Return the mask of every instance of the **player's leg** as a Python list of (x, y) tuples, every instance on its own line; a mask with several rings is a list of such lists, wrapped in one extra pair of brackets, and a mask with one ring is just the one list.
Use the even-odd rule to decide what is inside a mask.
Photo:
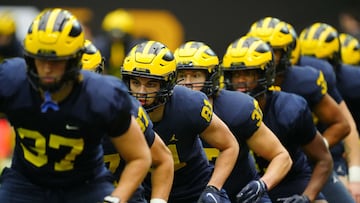
[(335, 171), (333, 171), (333, 172), (325, 185), (322, 191), (329, 203), (338, 203), (342, 202), (351, 203), (355, 203), (355, 202), (351, 195), (344, 185), (340, 180), (337, 175)]
[(0, 197), (1, 203), (31, 203), (35, 202), (39, 203), (43, 203), (47, 202), (46, 199), (46, 191), (42, 188), (33, 184), (21, 174), (10, 168), (5, 168), (0, 178)]

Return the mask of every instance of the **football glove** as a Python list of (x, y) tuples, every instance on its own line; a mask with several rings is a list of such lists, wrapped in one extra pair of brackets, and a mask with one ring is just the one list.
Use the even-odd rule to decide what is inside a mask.
[(257, 202), (267, 191), (267, 187), (265, 183), (260, 179), (261, 180), (254, 180), (250, 182), (238, 193), (236, 197), (237, 199), (237, 203), (248, 203)]
[(229, 198), (226, 193), (225, 190), (219, 190), (215, 187), (213, 186), (206, 186), (205, 190), (203, 191), (198, 200), (197, 203), (225, 203), (230, 202)]
[(295, 195), (285, 198), (281, 198), (277, 199), (284, 202), (282, 203), (309, 203), (311, 202), (309, 198), (305, 195), (301, 195), (295, 194)]

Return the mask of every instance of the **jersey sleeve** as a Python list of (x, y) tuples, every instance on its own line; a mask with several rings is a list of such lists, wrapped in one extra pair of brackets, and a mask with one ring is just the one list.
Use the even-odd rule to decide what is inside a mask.
[(245, 139), (247, 139), (251, 137), (258, 129), (260, 126), (262, 122), (263, 116), (262, 110), (261, 110), (257, 100), (252, 98), (248, 100), (248, 110), (250, 111), (249, 115), (250, 116), (246, 115), (248, 119), (246, 129), (242, 129), (244, 132)]
[(308, 66), (295, 66), (290, 69), (288, 76), (283, 85), (282, 83), (281, 89), (285, 91), (285, 92), (289, 92), (297, 94), (305, 98), (311, 108), (313, 108), (316, 104), (320, 102), (320, 101), (328, 91), (327, 83), (322, 72), (312, 67)]
[(288, 112), (293, 112), (294, 117), (293, 124), (293, 132), (295, 132), (292, 139), (294, 143), (298, 143), (302, 145), (305, 145), (313, 140), (316, 134), (316, 128), (313, 122), (312, 115), (310, 110), (306, 102), (302, 97), (295, 95), (291, 95), (293, 98), (291, 103), (293, 104), (292, 107), (293, 109)]
[(212, 119), (213, 113), (213, 108), (206, 95), (199, 91), (194, 91), (188, 88), (180, 86), (176, 86), (177, 91), (176, 92), (176, 97), (171, 98), (176, 100), (176, 105), (180, 105), (184, 107), (179, 110), (181, 110), (181, 114), (183, 114), (182, 119), (188, 120), (182, 122), (189, 122), (194, 123), (194, 132), (201, 133), (209, 126)]
[(151, 147), (154, 141), (155, 137), (155, 133), (153, 129), (153, 124), (148, 115), (146, 111), (137, 100), (133, 97), (131, 97), (131, 100), (133, 104), (132, 113), (132, 114), (136, 119), (137, 122), (145, 136), (145, 138), (149, 147)]
[(0, 64), (0, 112), (4, 112), (6, 107), (5, 108), (6, 102), (6, 98), (13, 96), (16, 92), (15, 93), (16, 88), (22, 88), (18, 86), (20, 86), (25, 80), (27, 83), (26, 74), (26, 64), (23, 58), (12, 58), (10, 59), (6, 59), (1, 63)]
[(105, 87), (94, 87), (95, 83), (93, 86), (96, 91), (91, 93), (96, 94), (101, 96), (97, 97), (103, 99), (103, 101), (96, 101), (95, 105), (101, 108), (97, 108), (100, 112), (102, 116), (108, 120), (108, 135), (111, 137), (116, 137), (121, 135), (127, 131), (130, 125), (131, 121), (132, 112), (131, 111), (133, 106), (131, 98), (123, 81), (111, 76), (101, 76), (102, 84)]

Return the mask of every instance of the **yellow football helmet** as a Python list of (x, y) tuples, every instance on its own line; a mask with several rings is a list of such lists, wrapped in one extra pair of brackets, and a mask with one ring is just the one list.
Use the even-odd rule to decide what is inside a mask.
[[(161, 86), (159, 92), (157, 92), (156, 99), (157, 101), (150, 106), (143, 106), (147, 111), (151, 111), (158, 106), (164, 104), (172, 94), (173, 89), (176, 83), (176, 64), (174, 56), (170, 49), (163, 44), (159, 42), (155, 41), (146, 41), (133, 47), (125, 59), (121, 71), (124, 82), (128, 85), (131, 77), (143, 77), (155, 79), (161, 81)], [(133, 95), (137, 93), (130, 91)]]
[(104, 18), (102, 24), (102, 29), (111, 35), (111, 37), (116, 38), (116, 39), (123, 38), (126, 34), (132, 35), (134, 31), (134, 20), (132, 16), (129, 12), (124, 9), (116, 9), (116, 10), (109, 12)]
[(219, 61), (218, 57), (212, 49), (207, 45), (202, 42), (190, 41), (183, 44), (175, 50), (174, 54), (177, 66), (177, 70), (202, 70), (206, 71), (207, 77), (206, 75), (206, 80), (203, 84), (202, 92), (209, 96), (213, 95), (217, 93), (220, 87), (220, 78), (221, 76), (219, 68)]
[(10, 12), (3, 12), (1, 13), (0, 14), (0, 35), (13, 35), (16, 31), (16, 23), (14, 17), (12, 16)]
[(82, 69), (92, 71), (97, 73), (102, 74), (104, 70), (104, 59), (99, 51), (90, 40), (85, 40), (84, 50), (84, 54), (82, 56)]
[(293, 48), (293, 37), (286, 22), (282, 21), (277, 18), (271, 17), (266, 17), (253, 23), (247, 35), (257, 37), (270, 44), (274, 51), (279, 50), (281, 51), (281, 56), (276, 68), (276, 73), (281, 73), (285, 71), (287, 67), (291, 65), (290, 61), (292, 46)]
[(340, 53), (340, 42), (338, 33), (336, 29), (328, 24), (324, 23), (317, 22), (304, 29), (301, 33), (299, 38), (301, 50), (301, 55), (312, 56), (318, 58), (327, 60), (333, 65), (337, 66), (341, 62)]
[[(81, 57), (83, 52), (84, 40), (84, 33), (80, 23), (69, 11), (58, 8), (54, 8), (52, 9), (46, 9), (39, 14), (33, 21), (29, 28), (24, 40), (24, 51), (25, 57), (28, 67), (28, 74), (31, 80), (36, 87), (40, 86), (43, 90), (55, 91), (59, 89), (64, 81), (76, 80), (81, 66)], [(36, 59), (55, 60), (68, 60), (67, 67), (62, 79), (57, 84), (50, 87), (41, 85), (37, 74), (34, 62), (35, 57)]]
[(293, 38), (293, 42), (291, 50), (291, 56), (290, 60), (292, 65), (294, 65), (298, 63), (300, 58), (301, 53), (300, 52), (300, 44), (299, 42), (297, 33), (292, 25), (288, 23), (288, 26), (291, 34)]
[(349, 34), (345, 33), (341, 33), (339, 36), (339, 37), (341, 44), (341, 57), (342, 61), (344, 64), (353, 65), (360, 65), (360, 44), (358, 40), (356, 38)]
[(227, 89), (234, 90), (236, 86), (245, 86), (248, 84), (233, 84), (231, 81), (232, 75), (234, 71), (238, 71), (257, 70), (258, 76), (257, 87), (252, 90), (247, 91), (251, 96), (255, 97), (265, 92), (273, 84), (275, 79), (275, 75), (274, 54), (272, 48), (269, 44), (258, 38), (249, 36), (244, 36), (231, 43), (228, 47), (223, 59), (221, 66), (223, 69), (224, 74), (225, 82)]

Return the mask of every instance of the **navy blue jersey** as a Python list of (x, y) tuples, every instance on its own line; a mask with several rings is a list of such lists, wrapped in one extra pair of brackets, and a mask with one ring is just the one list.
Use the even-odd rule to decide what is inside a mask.
[[(108, 137), (104, 137), (103, 144), (102, 142), (104, 153), (104, 161), (106, 165), (106, 167), (110, 170), (113, 175), (114, 180), (112, 180), (116, 183), (119, 179), (122, 172), (125, 166), (125, 162), (121, 159), (120, 155), (115, 148), (112, 143), (109, 137), (107, 136)], [(133, 97), (131, 97), (132, 105), (131, 113), (136, 119), (138, 124), (140, 125), (141, 129), (145, 136), (145, 138), (149, 147), (151, 147), (153, 143), (155, 138), (155, 134), (152, 128), (153, 128), (153, 124), (145, 110), (141, 105), (139, 101)]]
[[(236, 138), (239, 144), (241, 149), (234, 168), (232, 172), (224, 185), (224, 189), (228, 192), (230, 199), (235, 199), (236, 194), (250, 181), (259, 178), (253, 160), (249, 158), (249, 148), (246, 143), (246, 140), (250, 138), (259, 127), (262, 121), (262, 113), (256, 100), (252, 97), (242, 92), (225, 90), (221, 90), (218, 95), (214, 97), (213, 102), (214, 113), (227, 125)], [(214, 150), (205, 149), (206, 152)], [(207, 146), (205, 142), (203, 146)], [(209, 154), (207, 152), (208, 157), (209, 159)]]
[[(353, 117), (357, 127), (357, 129), (360, 129), (360, 92), (358, 91), (360, 88), (360, 80), (359, 82), (360, 74), (360, 68), (357, 66), (352, 66), (343, 64), (338, 70), (337, 73), (337, 85), (340, 92), (344, 99)], [(343, 146), (341, 149), (337, 144), (335, 149), (334, 146), (331, 150), (332, 154), (338, 156), (336, 157), (342, 158), (342, 156), (341, 156), (344, 151)]]
[(327, 92), (327, 84), (321, 71), (319, 71), (311, 67), (306, 68), (298, 66), (289, 67), (285, 73), (284, 81), (281, 85), (281, 90), (283, 91), (297, 94), (305, 98), (308, 104), (312, 110), (316, 104), (318, 104), (323, 97)]
[[(307, 160), (306, 156), (301, 148), (302, 145), (306, 145), (314, 139), (316, 134), (316, 128), (313, 122), (311, 113), (305, 99), (295, 94), (275, 91), (267, 94), (266, 106), (264, 110), (264, 122), (275, 134), (283, 145), (288, 151), (292, 159), (293, 164), (288, 174), (277, 187), (282, 187), (282, 183), (286, 183), (287, 179), (291, 179), (301, 174), (312, 173)], [(255, 155), (258, 166), (262, 173), (265, 172), (268, 165), (268, 161)]]
[[(211, 176), (212, 168), (209, 163), (204, 152), (199, 136), (210, 124), (212, 117), (212, 106), (208, 100), (206, 95), (198, 91), (194, 91), (182, 86), (175, 86), (171, 99), (166, 103), (163, 117), (160, 122), (154, 122), (154, 129), (159, 135), (172, 153), (174, 161), (175, 172), (172, 190), (168, 202), (184, 200), (183, 202), (190, 202), (189, 199), (193, 199), (197, 200), (201, 193), (204, 189)], [(149, 193), (150, 180), (147, 177), (146, 185), (147, 193)]]
[(342, 65), (339, 69), (337, 73), (337, 84), (338, 88), (344, 99), (354, 119), (357, 126), (357, 129), (360, 129), (360, 90), (360, 79), (359, 81), (360, 75), (360, 67), (356, 66)]
[(344, 100), (343, 99), (339, 92), (339, 91), (336, 85), (336, 76), (334, 70), (332, 66), (329, 62), (325, 60), (307, 56), (301, 56), (299, 62), (300, 66), (308, 67), (310, 66), (322, 72), (327, 83), (328, 91), (329, 95), (338, 103), (339, 103)]
[(23, 59), (15, 58), (6, 61), (0, 65), (0, 108), (0, 112), (4, 112), (16, 131), (16, 143), (13, 156), (12, 167), (33, 182), (48, 187), (63, 187), (80, 184), (97, 176), (101, 176), (108, 173), (103, 161), (103, 153), (101, 141), (104, 135), (118, 136), (127, 131), (131, 121), (131, 101), (129, 95), (121, 81), (113, 77), (106, 79), (100, 75), (86, 71), (80, 73), (81, 82), (75, 84), (71, 93), (66, 99), (58, 104), (60, 110), (56, 111), (50, 110), (43, 114), (40, 107), (43, 101), (39, 93), (30, 85), (26, 73), (26, 65)]

